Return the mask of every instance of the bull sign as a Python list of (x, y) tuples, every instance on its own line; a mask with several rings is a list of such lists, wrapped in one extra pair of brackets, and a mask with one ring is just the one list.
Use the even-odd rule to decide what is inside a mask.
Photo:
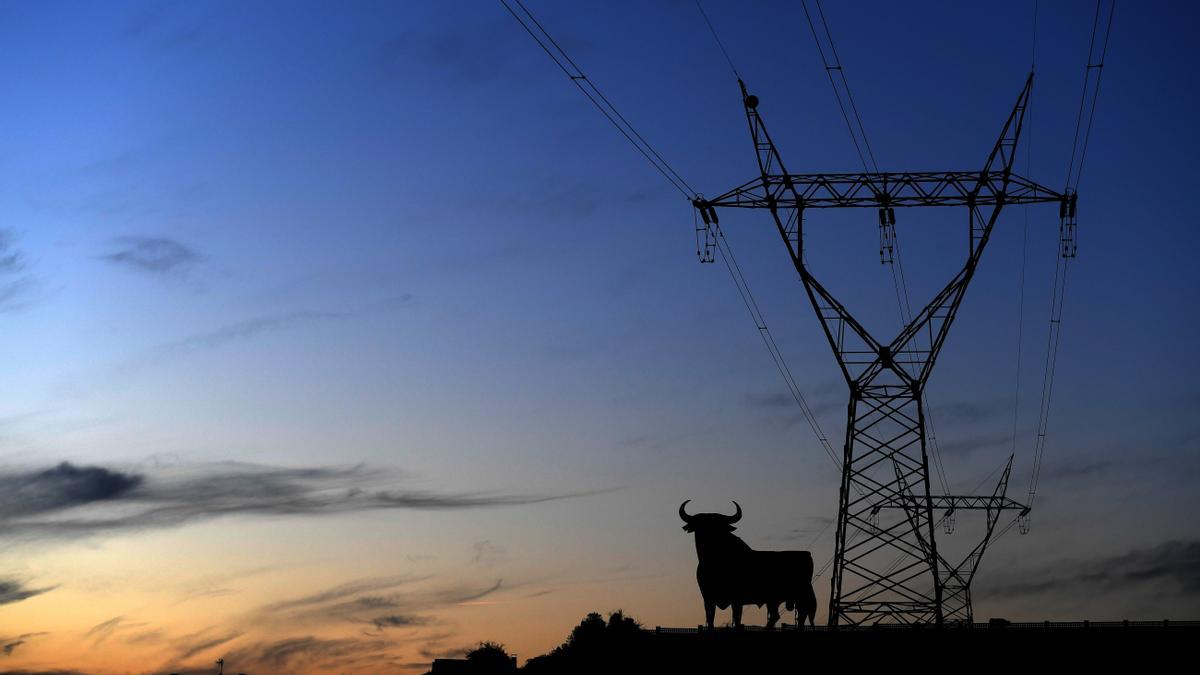
[(715, 609), (731, 607), (734, 627), (740, 627), (743, 605), (751, 604), (768, 609), (767, 629), (772, 628), (780, 618), (779, 605), (784, 603), (788, 611), (799, 610), (801, 629), (805, 618), (815, 627), (816, 598), (812, 587), (813, 561), (809, 551), (756, 551), (732, 533), (742, 516), (741, 506), (735, 500), (736, 513), (732, 516), (716, 513), (687, 514), (688, 499), (679, 506), (679, 516), (684, 522), (683, 530), (694, 534), (698, 560), (697, 579), (704, 605), (707, 627), (713, 628)]

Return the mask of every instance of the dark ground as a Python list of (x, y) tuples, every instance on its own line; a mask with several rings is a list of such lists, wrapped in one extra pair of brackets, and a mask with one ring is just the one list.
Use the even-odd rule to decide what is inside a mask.
[[(1022, 669), (1038, 672), (1049, 669), (1074, 673), (1094, 670), (1109, 672), (1119, 669), (1132, 673), (1195, 672), (1196, 649), (1200, 647), (1200, 621), (1170, 622), (1100, 622), (1016, 624), (946, 628), (898, 626), (831, 630), (821, 626), (800, 632), (790, 626), (784, 630), (764, 631), (756, 628), (707, 630), (660, 628), (645, 630), (629, 619), (616, 615), (607, 622), (595, 614), (576, 628), (565, 644), (546, 655), (529, 660), (519, 673), (696, 673), (805, 672), (815, 668), (825, 672), (859, 673), (866, 668), (903, 672), (990, 671)], [(486, 673), (515, 672), (511, 666), (497, 670), (476, 668), (463, 661), (434, 663), (433, 673)]]

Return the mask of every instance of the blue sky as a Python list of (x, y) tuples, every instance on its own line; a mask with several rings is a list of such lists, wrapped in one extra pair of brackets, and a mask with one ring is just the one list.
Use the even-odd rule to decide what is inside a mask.
[[(0, 219), (6, 263), (1, 268), (0, 461), (18, 477), (66, 462), (156, 479), (224, 467), (365, 467), (375, 481), (435, 495), (564, 496), (556, 502), (429, 510), (352, 508), (332, 514), (204, 519), (74, 537), (39, 535), (0, 549), (0, 576), (50, 591), (2, 606), (0, 637), (47, 631), (12, 653), (25, 664), (54, 666), (53, 650), (117, 615), (160, 626), (181, 589), (223, 573), (200, 553), (212, 545), (295, 581), (270, 592), (223, 596), (209, 624), (237, 628), (236, 649), (287, 636), (287, 626), (259, 635), (240, 611), (354, 579), (413, 573), (438, 583), (487, 588), (500, 577), (503, 607), (425, 607), (428, 619), (386, 654), (404, 662), (478, 639), (501, 639), (532, 655), (553, 645), (584, 612), (623, 606), (648, 624), (696, 624), (700, 612), (690, 570), (695, 555), (674, 514), (683, 498), (713, 511), (738, 498), (748, 513), (740, 531), (757, 547), (805, 546), (836, 507), (836, 475), (793, 406), (723, 268), (695, 263), (691, 208), (594, 111), (498, 3), (194, 3), (7, 3), (1, 8)], [(1197, 106), (1193, 3), (1126, 4), (1118, 7), (1080, 198), (1080, 256), (1072, 263), (1042, 492), (1031, 535), (1006, 537), (988, 554), (977, 591), (980, 616), (1191, 617), (1197, 606), (1197, 440), (1197, 230), (1192, 225)], [(1032, 4), (827, 5), (829, 23), (882, 170), (970, 170), (981, 166), (1030, 68)], [(528, 3), (593, 81), (692, 185), (711, 197), (756, 175), (737, 87), (692, 2)], [(1008, 457), (1012, 433), (1023, 214), (1006, 209), (928, 389), (952, 485), (970, 489)], [(798, 2), (708, 3), (707, 8), (793, 172), (856, 171), (856, 160)], [(771, 326), (836, 448), (844, 422), (844, 385), (766, 214), (743, 212), (722, 219)], [(1064, 182), (1094, 5), (1074, 2), (1040, 6), (1033, 102), (1018, 170), (1053, 188)], [(808, 253), (821, 278), (882, 335), (899, 325), (889, 271), (879, 265), (873, 213), (812, 215)], [(1029, 208), (1021, 389), (1013, 493), (1027, 486), (1058, 226), (1054, 206)], [(898, 213), (913, 301), (933, 293), (962, 256), (962, 214)], [(1173, 572), (1143, 586), (1093, 589), (1063, 572), (1162, 555)], [(51, 620), (52, 611), (130, 581), (124, 560), (179, 554), (178, 570), (103, 601), (104, 610)], [(146, 648), (168, 662), (195, 627), (175, 620), (154, 640), (122, 642), (136, 664)], [(536, 618), (507, 634), (486, 633), (492, 610)], [(1062, 578), (1061, 592), (1027, 588), (1030, 579)], [(349, 628), (333, 620), (319, 627), (332, 641)], [(832, 550), (828, 535), (811, 545), (819, 562)], [(481, 566), (477, 551), (503, 551)]]

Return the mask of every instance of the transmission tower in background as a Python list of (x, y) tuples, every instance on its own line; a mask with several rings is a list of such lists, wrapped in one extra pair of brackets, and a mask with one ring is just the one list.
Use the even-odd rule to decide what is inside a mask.
[[(712, 199), (697, 198), (692, 202), (705, 224), (701, 260), (710, 260), (719, 235), (717, 208), (766, 209), (771, 215), (850, 389), (829, 608), (829, 625), (885, 623), (926, 624), (973, 620), (969, 586), (1002, 511), (1028, 515), (1028, 508), (1006, 496), (1012, 458), (991, 495), (934, 494), (931, 489), (923, 390), (1004, 205), (1060, 203), (1060, 251), (1065, 258), (1075, 256), (1075, 193), (1059, 193), (1012, 172), (1033, 78), (1031, 73), (982, 168), (978, 171), (809, 174), (789, 174), (758, 110), (759, 102), (738, 79), (761, 176)], [(878, 340), (818, 281), (806, 264), (803, 230), (806, 210), (838, 208), (877, 209), (882, 262), (891, 261), (896, 209), (935, 206), (967, 209), (967, 255), (963, 267), (889, 343)], [(987, 534), (960, 562), (949, 561), (937, 548), (935, 531), (940, 525), (952, 530), (957, 511), (984, 510)]]

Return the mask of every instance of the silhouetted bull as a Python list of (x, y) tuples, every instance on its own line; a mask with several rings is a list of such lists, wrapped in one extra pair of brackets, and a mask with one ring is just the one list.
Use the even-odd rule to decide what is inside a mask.
[(715, 513), (688, 514), (685, 509), (689, 500), (680, 505), (679, 515), (685, 523), (683, 530), (694, 533), (698, 560), (697, 580), (704, 602), (707, 626), (713, 628), (715, 608), (731, 607), (734, 626), (740, 626), (743, 605), (768, 606), (767, 628), (772, 628), (779, 618), (779, 604), (784, 603), (788, 611), (798, 608), (801, 614), (800, 627), (805, 617), (815, 626), (816, 598), (812, 588), (813, 561), (809, 551), (755, 551), (733, 533), (733, 524), (742, 518), (742, 509), (735, 500), (736, 513), (731, 516)]

